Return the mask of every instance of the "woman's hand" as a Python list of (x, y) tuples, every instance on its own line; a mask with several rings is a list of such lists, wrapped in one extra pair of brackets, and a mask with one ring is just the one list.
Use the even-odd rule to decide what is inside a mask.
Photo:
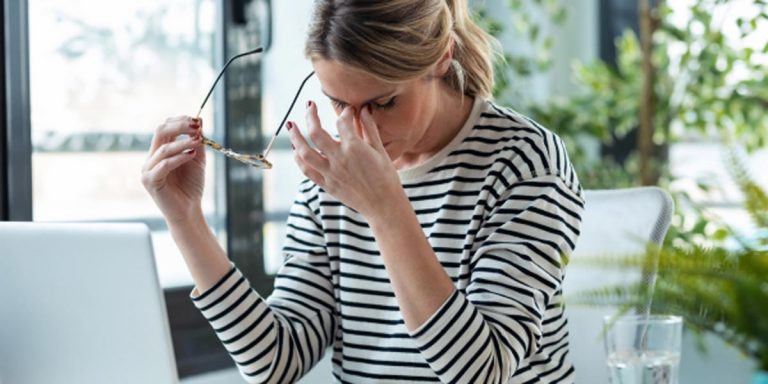
[[(142, 183), (152, 197), (166, 219), (170, 223), (182, 224), (201, 211), (201, 202), (204, 185), (205, 151), (201, 147), (201, 140), (202, 120), (185, 116), (168, 119), (156, 129), (152, 142), (148, 157), (142, 170)], [(186, 134), (190, 138), (177, 141), (177, 136)]]
[(289, 122), (288, 129), (294, 149), (294, 158), (304, 175), (344, 204), (360, 213), (369, 220), (386, 211), (388, 205), (396, 199), (405, 197), (397, 172), (388, 155), (381, 141), (376, 124), (368, 106), (358, 113), (351, 107), (344, 108), (336, 124), (341, 141), (334, 140), (321, 126), (315, 103), (310, 102), (307, 111), (308, 136), (318, 149), (313, 149), (302, 135), (295, 123)]

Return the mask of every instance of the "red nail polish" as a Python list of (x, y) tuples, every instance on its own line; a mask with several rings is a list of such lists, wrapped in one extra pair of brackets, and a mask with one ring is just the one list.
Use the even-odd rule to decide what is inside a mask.
[(307, 102), (307, 108), (310, 108), (312, 106), (312, 102), (311, 100)]
[(288, 121), (286, 125), (288, 130), (292, 129), (293, 127), (293, 123), (290, 121)]
[(291, 146), (293, 151), (294, 150), (296, 149), (294, 145), (292, 144)]

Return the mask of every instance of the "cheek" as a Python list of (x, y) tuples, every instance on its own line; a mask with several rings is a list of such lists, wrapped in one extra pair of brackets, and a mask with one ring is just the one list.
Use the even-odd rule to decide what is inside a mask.
[(425, 128), (425, 115), (419, 111), (418, 106), (408, 105), (403, 105), (403, 107), (395, 111), (386, 114), (385, 118), (379, 124), (389, 128), (399, 136), (408, 136), (419, 135), (419, 132)]
[(374, 116), (374, 120), (375, 120), (380, 133), (384, 138), (391, 139), (397, 137), (401, 137), (408, 134), (412, 127), (413, 123), (408, 116), (405, 115), (396, 111), (392, 111)]
[(419, 115), (407, 115), (403, 113), (393, 113), (391, 115), (385, 116), (375, 118), (380, 134), (383, 139), (389, 140), (396, 139), (413, 140), (414, 137), (418, 137), (423, 129), (423, 123)]

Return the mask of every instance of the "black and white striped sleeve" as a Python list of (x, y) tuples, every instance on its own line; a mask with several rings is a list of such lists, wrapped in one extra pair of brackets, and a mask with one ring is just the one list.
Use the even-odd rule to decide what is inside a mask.
[(336, 327), (334, 315), (335, 305), (330, 269), (320, 225), (304, 191), (291, 208), (284, 251), (285, 261), (278, 273), (272, 295), (265, 300), (254, 291), (238, 269), (234, 268), (212, 288), (198, 296), (192, 295), (192, 300), (215, 330), (217, 335), (238, 366), (242, 377), (249, 383), (272, 383), (295, 382), (316, 364), (332, 341)]
[(561, 288), (564, 262), (572, 251), (579, 232), (583, 202), (579, 186), (568, 183), (559, 175), (544, 175), (514, 184), (502, 195), (478, 233), (478, 245), (472, 257), (470, 282), (464, 293), (457, 289), (434, 315), (411, 334), (429, 365), (443, 382), (464, 382), (505, 383), (527, 359), (539, 350), (542, 333), (544, 314)]

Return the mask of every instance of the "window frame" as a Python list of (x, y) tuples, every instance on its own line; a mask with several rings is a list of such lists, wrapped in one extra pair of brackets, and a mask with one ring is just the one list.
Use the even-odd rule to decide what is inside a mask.
[(4, 26), (2, 58), (3, 64), (3, 115), (2, 152), (4, 187), (2, 194), (3, 200), (2, 220), (25, 221), (32, 219), (31, 139), (30, 128), (29, 83), (28, 62), (29, 58), (28, 45), (28, 22), (27, 1), (3, 0), (3, 22)]
[[(8, 206), (7, 202), (9, 179), (6, 170), (7, 165), (6, 146), (7, 142), (6, 127), (7, 118), (6, 111), (7, 102), (6, 97), (6, 89), (5, 78), (6, 74), (5, 67), (5, 52), (6, 48), (5, 31), (5, 27), (0, 28), (0, 41), (3, 45), (0, 51), (0, 141), (0, 221), (8, 220)], [(5, 0), (0, 0), (0, 19), (5, 26)]]

